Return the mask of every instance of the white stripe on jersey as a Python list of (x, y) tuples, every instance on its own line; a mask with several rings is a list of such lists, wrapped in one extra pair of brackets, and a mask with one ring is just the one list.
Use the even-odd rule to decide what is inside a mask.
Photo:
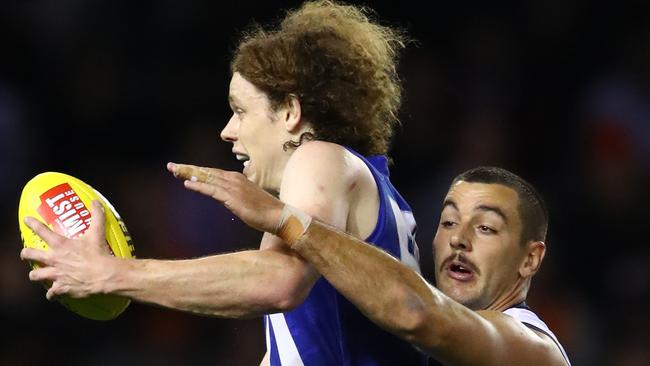
[[(277, 346), (280, 361), (283, 366), (304, 366), (304, 365), (288, 327), (284, 314), (280, 313), (276, 313), (268, 315), (274, 334), (274, 336)], [(270, 348), (268, 341), (266, 345)], [(267, 339), (270, 338), (267, 332)]]
[(417, 253), (417, 246), (415, 246), (416, 253), (414, 255), (409, 252), (408, 247), (409, 236), (411, 236), (415, 225), (415, 220), (413, 214), (410, 212), (401, 210), (395, 200), (391, 197), (388, 198), (391, 206), (392, 212), (395, 219), (400, 248), (400, 261), (415, 271), (420, 273), (419, 260), (419, 253)]
[(265, 321), (265, 333), (266, 347), (267, 351), (269, 354), (269, 356), (271, 351), (270, 332), (270, 319), (269, 315), (265, 315), (264, 317)]
[(565, 351), (558, 340), (554, 334), (542, 320), (533, 312), (527, 309), (523, 308), (510, 308), (502, 312), (508, 315), (523, 323), (531, 325), (541, 330), (553, 339), (560, 350), (566, 361), (569, 366), (571, 365), (568, 357)]

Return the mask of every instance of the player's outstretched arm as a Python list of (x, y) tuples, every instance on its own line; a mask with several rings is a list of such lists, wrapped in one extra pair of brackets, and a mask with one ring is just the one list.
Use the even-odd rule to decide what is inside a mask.
[(530, 364), (561, 365), (565, 364), (559, 351), (548, 337), (541, 336), (508, 316), (498, 311), (473, 311), (452, 300), (430, 285), (419, 275), (386, 253), (344, 232), (316, 220), (312, 220), (299, 230), (280, 230), (280, 222), (306, 222), (302, 219), (290, 220), (280, 218), (297, 212), (292, 208), (287, 210), (282, 202), (263, 191), (239, 174), (221, 170), (176, 164), (168, 166), (177, 178), (186, 179), (186, 187), (212, 197), (221, 202), (228, 202), (227, 207), (245, 222), (257, 229), (279, 234), (298, 253), (307, 260), (334, 286), (367, 316), (378, 325), (410, 342), (437, 359), (447, 364), (462, 365), (513, 365)]
[(370, 319), (383, 328), (410, 342), (444, 364), (455, 365), (520, 365), (524, 364), (565, 365), (562, 355), (557, 347), (549, 337), (538, 334), (500, 311), (473, 311), (451, 299), (429, 284), (419, 275), (386, 253), (358, 239), (316, 220), (312, 220), (301, 236), (284, 238), (292, 248), (308, 261), (335, 287)]
[(95, 202), (92, 207), (94, 220), (85, 236), (75, 239), (69, 239), (54, 232), (36, 220), (26, 219), (26, 224), (38, 235), (48, 243), (49, 251), (26, 248), (21, 252), (22, 259), (41, 263), (41, 267), (31, 271), (29, 277), (32, 281), (52, 283), (46, 295), (49, 300), (65, 295), (80, 299), (95, 294), (114, 294), (128, 297), (138, 301), (210, 316), (229, 317), (248, 317), (273, 312), (287, 311), (300, 304), (319, 275), (302, 259), (284, 245), (274, 247), (273, 243), (281, 239), (269, 234), (265, 235), (261, 244), (262, 250), (251, 250), (190, 260), (128, 260), (114, 257), (109, 253), (104, 234), (104, 217), (102, 209)]
[[(50, 300), (62, 295), (80, 298), (95, 294), (112, 294), (130, 297), (134, 300), (204, 315), (226, 317), (246, 317), (291, 309), (301, 303), (318, 276), (315, 271), (294, 253), (285, 247), (285, 253), (278, 250), (253, 250), (189, 260), (172, 260), (124, 259), (111, 256), (104, 235), (104, 216), (101, 206), (94, 202), (91, 209), (94, 220), (87, 233), (79, 239), (69, 239), (54, 232), (37, 220), (26, 218), (26, 223), (33, 231), (48, 243), (49, 250), (44, 251), (27, 247), (21, 251), (21, 259), (40, 263), (41, 267), (30, 271), (29, 278), (33, 281), (44, 281), (52, 284), (45, 296)], [(266, 233), (262, 245), (277, 238)]]

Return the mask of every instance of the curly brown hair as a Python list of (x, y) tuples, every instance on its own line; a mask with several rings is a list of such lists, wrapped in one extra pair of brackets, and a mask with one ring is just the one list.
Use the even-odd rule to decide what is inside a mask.
[(297, 96), (301, 105), (302, 117), (311, 123), (314, 130), (313, 138), (348, 146), (365, 155), (383, 154), (387, 153), (401, 100), (402, 89), (396, 68), (400, 51), (405, 47), (406, 38), (400, 30), (379, 24), (369, 18), (372, 13), (370, 9), (328, 1), (308, 1), (299, 8), (288, 12), (280, 24), (271, 31), (258, 27), (244, 36), (235, 52), (231, 65), (231, 73), (238, 72), (268, 96), (274, 109), (286, 103), (291, 95)]

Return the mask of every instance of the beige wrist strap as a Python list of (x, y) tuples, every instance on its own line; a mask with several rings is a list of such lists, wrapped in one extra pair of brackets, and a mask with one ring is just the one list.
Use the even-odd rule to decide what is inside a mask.
[(276, 231), (278, 236), (291, 246), (295, 244), (306, 231), (312, 220), (312, 217), (292, 206), (286, 204), (283, 208), (281, 218)]

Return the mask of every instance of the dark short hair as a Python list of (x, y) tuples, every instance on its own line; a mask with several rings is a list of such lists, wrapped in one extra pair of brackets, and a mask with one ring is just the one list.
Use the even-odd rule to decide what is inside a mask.
[(530, 241), (545, 241), (548, 225), (548, 211), (543, 199), (537, 190), (528, 182), (514, 173), (499, 167), (487, 167), (483, 166), (468, 170), (460, 174), (453, 180), (452, 185), (459, 181), (472, 183), (500, 184), (512, 189), (517, 192), (519, 201), (518, 204), (518, 209), (522, 224), (522, 229), (521, 240), (523, 244)]

